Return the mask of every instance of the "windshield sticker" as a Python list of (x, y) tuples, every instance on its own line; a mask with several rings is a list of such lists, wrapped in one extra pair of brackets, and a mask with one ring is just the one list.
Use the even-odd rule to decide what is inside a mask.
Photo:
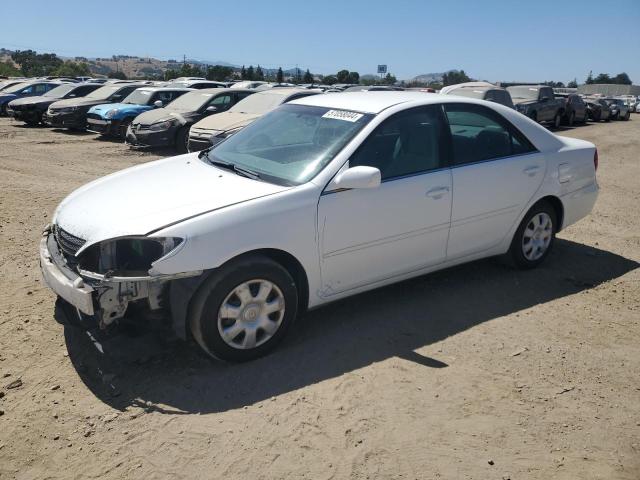
[(346, 121), (351, 122), (357, 122), (364, 115), (359, 113), (349, 111), (337, 110), (328, 110), (321, 118), (326, 118)]

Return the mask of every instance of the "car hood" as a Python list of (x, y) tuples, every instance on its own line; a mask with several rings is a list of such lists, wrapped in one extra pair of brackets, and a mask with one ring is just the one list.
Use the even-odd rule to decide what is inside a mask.
[(192, 128), (200, 128), (210, 130), (214, 130), (225, 131), (245, 126), (263, 115), (261, 114), (252, 114), (236, 112), (223, 112), (219, 114), (209, 116), (196, 123)]
[(53, 216), (53, 223), (70, 233), (87, 241), (79, 252), (97, 242), (118, 237), (134, 235), (145, 235), (166, 226), (204, 213), (272, 194), (291, 188), (254, 180), (215, 167), (200, 160), (196, 152), (144, 164), (120, 171), (92, 182), (76, 190), (61, 202)]
[(32, 97), (28, 97), (15, 99), (11, 103), (16, 106), (21, 106), (39, 104), (50, 104), (59, 100), (55, 98), (50, 97), (38, 96), (34, 96)]
[(178, 118), (183, 124), (186, 123), (186, 119), (196, 114), (198, 112), (189, 112), (173, 111), (166, 108), (159, 108), (144, 112), (137, 116), (134, 123), (139, 123), (144, 125), (148, 125), (170, 119), (174, 118)]
[(21, 98), (14, 94), (1, 94), (0, 92), (0, 102), (2, 102), (11, 101), (12, 99)]
[(66, 99), (57, 101), (51, 105), (52, 110), (53, 109), (70, 107), (85, 106), (90, 106), (97, 105), (105, 103), (105, 99), (101, 99), (81, 98), (74, 98), (72, 99)]
[(112, 118), (119, 118), (124, 116), (133, 114), (136, 115), (146, 111), (152, 108), (151, 106), (145, 105), (122, 103), (112, 103), (110, 104), (101, 104), (93, 106), (89, 111), (89, 113), (97, 114), (104, 118), (104, 116), (109, 110), (117, 109), (118, 113)]

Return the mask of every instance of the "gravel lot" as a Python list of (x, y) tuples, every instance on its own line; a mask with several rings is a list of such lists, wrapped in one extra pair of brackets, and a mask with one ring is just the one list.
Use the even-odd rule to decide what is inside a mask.
[(122, 144), (98, 139), (93, 135), (24, 127), (8, 119), (0, 119), (0, 465), (0, 478), (153, 478), (332, 479), (630, 479), (640, 477), (640, 135), (640, 115), (629, 121), (565, 129), (560, 134), (592, 141), (599, 147), (601, 195), (591, 216), (562, 232), (552, 255), (540, 269), (521, 273), (492, 258), (351, 298), (305, 315), (279, 350), (267, 358), (243, 365), (223, 365), (206, 359), (192, 346), (166, 338), (158, 328), (128, 329), (97, 337), (102, 354), (84, 332), (55, 322), (54, 297), (40, 279), (37, 255), (39, 235), (59, 201), (78, 185), (116, 170), (171, 154), (131, 152)]

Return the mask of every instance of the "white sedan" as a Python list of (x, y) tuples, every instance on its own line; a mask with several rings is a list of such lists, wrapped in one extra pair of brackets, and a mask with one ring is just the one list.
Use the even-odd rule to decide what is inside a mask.
[(42, 275), (52, 290), (76, 308), (82, 320), (92, 316), (104, 327), (124, 316), (131, 303), (152, 310), (167, 309), (175, 332), (184, 339), (191, 335), (209, 355), (232, 361), (251, 360), (275, 347), (301, 312), (341, 298), (465, 262), (508, 253), (518, 267), (533, 268), (548, 256), (557, 232), (590, 213), (597, 197), (597, 149), (586, 141), (558, 137), (514, 110), (481, 100), (416, 92), (358, 92), (315, 95), (282, 106), (211, 149), (144, 164), (101, 178), (73, 192), (59, 205), (40, 245)]

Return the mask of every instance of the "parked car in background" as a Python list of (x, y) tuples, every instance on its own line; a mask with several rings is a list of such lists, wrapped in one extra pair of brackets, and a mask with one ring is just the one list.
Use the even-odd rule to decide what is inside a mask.
[(71, 193), (56, 210), (40, 242), (40, 266), (45, 281), (57, 295), (104, 328), (123, 316), (135, 301), (136, 313), (164, 309), (178, 338), (193, 338), (207, 354), (230, 361), (246, 361), (267, 353), (278, 345), (299, 315), (307, 309), (444, 268), (490, 256), (507, 254), (519, 268), (530, 269), (543, 264), (553, 247), (556, 233), (589, 214), (597, 198), (597, 150), (591, 142), (556, 136), (508, 107), (473, 99), (416, 92), (363, 93), (315, 95), (282, 105), (210, 150), (142, 164), (95, 181)]
[(640, 113), (640, 104), (639, 102), (636, 106), (635, 114), (636, 113)]
[(36, 125), (42, 122), (42, 118), (45, 113), (51, 104), (63, 99), (70, 99), (84, 97), (101, 86), (97, 84), (69, 83), (60, 85), (41, 96), (23, 98), (11, 101), (8, 106), (8, 115), (13, 117), (30, 125)]
[(617, 98), (604, 98), (605, 101), (609, 106), (611, 110), (611, 120), (623, 120), (627, 121), (630, 117), (630, 112), (629, 107), (625, 104), (624, 100)]
[(243, 100), (222, 114), (205, 118), (192, 126), (189, 134), (188, 147), (189, 151), (198, 151), (216, 144), (239, 131), (258, 118), (271, 111), (280, 105), (293, 100), (320, 93), (320, 92), (302, 88), (278, 88), (258, 92)]
[(86, 115), (90, 108), (96, 105), (108, 103), (116, 103), (121, 101), (136, 89), (144, 86), (143, 84), (131, 83), (118, 83), (116, 84), (106, 84), (95, 90), (84, 97), (80, 98), (72, 98), (58, 101), (50, 105), (47, 111), (42, 117), (45, 124), (53, 127), (80, 130), (85, 130), (87, 123)]
[(376, 85), (367, 86), (365, 85), (360, 85), (356, 86), (349, 87), (344, 89), (343, 92), (353, 92), (374, 91), (393, 91), (395, 90), (392, 86)]
[(560, 127), (564, 113), (564, 102), (556, 99), (552, 88), (544, 85), (521, 85), (508, 87), (507, 90), (510, 94), (516, 110), (539, 123), (550, 123), (556, 128)]
[(221, 88), (226, 88), (225, 84), (221, 82), (209, 81), (204, 79), (200, 80), (196, 79), (194, 80), (175, 81), (165, 84), (164, 86), (176, 88), (202, 89)]
[(268, 83), (269, 82), (261, 81), (241, 81), (233, 84), (230, 88), (239, 89), (255, 89), (262, 85), (264, 85)]
[(142, 87), (133, 91), (120, 103), (101, 104), (91, 107), (87, 114), (87, 130), (104, 135), (116, 136), (124, 139), (129, 125), (139, 114), (157, 108), (162, 108), (183, 94), (194, 90), (185, 88), (173, 87)]
[(508, 91), (505, 89), (489, 83), (483, 82), (469, 82), (469, 83), (454, 85), (443, 88), (440, 92), (449, 95), (454, 95), (461, 96), (483, 100), (490, 101), (504, 105), (510, 108), (514, 108), (514, 104)]
[(23, 83), (27, 80), (23, 79), (7, 79), (9, 80), (4, 80), (0, 81), (0, 92), (10, 87), (19, 83)]
[(188, 92), (175, 100), (165, 107), (145, 112), (136, 117), (128, 127), (126, 135), (126, 142), (133, 147), (163, 147), (174, 146), (178, 152), (185, 153), (187, 149), (189, 130), (193, 124), (206, 117), (223, 112), (253, 92), (248, 90), (230, 89), (222, 89), (214, 88)]
[(610, 122), (611, 111), (609, 106), (607, 102), (600, 98), (588, 97), (584, 99), (586, 106), (588, 114), (590, 119), (596, 122), (603, 121)]
[(62, 82), (45, 80), (46, 81), (31, 81), (18, 83), (6, 88), (0, 92), (0, 116), (6, 116), (8, 103), (16, 99), (34, 96), (40, 96), (60, 85)]
[(586, 123), (588, 120), (588, 114), (585, 102), (580, 95), (573, 93), (569, 94), (563, 93), (555, 93), (555, 98), (565, 103), (564, 104), (564, 114), (562, 118), (563, 122), (571, 127), (576, 122)]

